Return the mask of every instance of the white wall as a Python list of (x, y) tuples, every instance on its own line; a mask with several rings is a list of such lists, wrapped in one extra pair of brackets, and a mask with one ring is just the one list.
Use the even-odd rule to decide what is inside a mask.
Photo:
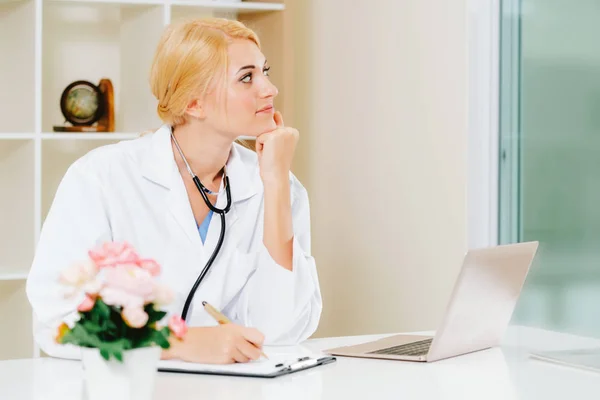
[(467, 56), (466, 1), (386, 0), (308, 0), (301, 2), (290, 1), (289, 11), (294, 13), (296, 94), (294, 122), (302, 134), (294, 170), (309, 190), (312, 212), (313, 252), (317, 260), (324, 299), (324, 312), (318, 336), (433, 329), (439, 322), (467, 245), (466, 201), (467, 161)]

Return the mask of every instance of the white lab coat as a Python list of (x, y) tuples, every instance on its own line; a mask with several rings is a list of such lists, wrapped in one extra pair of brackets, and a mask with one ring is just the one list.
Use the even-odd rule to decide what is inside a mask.
[[(164, 125), (155, 132), (134, 140), (101, 147), (91, 151), (71, 165), (62, 179), (43, 227), (27, 283), (26, 291), (35, 316), (34, 336), (40, 348), (53, 357), (79, 358), (78, 348), (70, 345), (57, 345), (54, 341), (57, 327), (63, 321), (72, 321), (77, 318), (76, 308), (83, 297), (67, 300), (60, 294), (59, 272), (72, 263), (86, 258), (89, 249), (107, 241), (129, 241), (143, 258), (155, 258), (162, 267), (161, 279), (175, 291), (175, 300), (166, 311), (180, 315), (187, 295), (214, 249), (220, 232), (220, 218), (216, 213), (211, 220), (205, 243), (201, 240), (182, 179), (175, 163), (170, 140), (170, 126)], [(187, 319), (189, 326), (209, 326), (217, 324), (203, 309), (201, 302), (205, 300), (220, 309), (235, 323), (256, 328), (265, 333), (265, 344), (294, 344), (306, 339), (316, 330), (322, 310), (322, 302), (315, 262), (312, 256), (308, 196), (300, 182), (290, 173), (293, 231), (293, 271), (286, 270), (273, 260), (263, 243), (264, 200), (256, 153), (234, 143), (227, 165), (233, 205), (226, 216), (226, 236), (219, 255), (196, 293)], [(217, 207), (224, 207), (226, 195), (222, 192), (217, 199)]]

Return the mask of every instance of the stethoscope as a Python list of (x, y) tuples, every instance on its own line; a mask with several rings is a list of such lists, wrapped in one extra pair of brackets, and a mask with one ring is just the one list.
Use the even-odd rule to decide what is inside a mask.
[(226, 190), (227, 202), (226, 206), (222, 209), (215, 207), (208, 199), (207, 194), (218, 194), (206, 188), (192, 170), (179, 145), (173, 133), (171, 133), (171, 137), (180, 155), (183, 160), (190, 175), (205, 203), (211, 211), (220, 215), (221, 225), (221, 229), (218, 241), (215, 249), (194, 284), (188, 295), (183, 308), (181, 317), (185, 321), (190, 306), (197, 289), (205, 277), (217, 256), (223, 243), (225, 232), (225, 215), (230, 209), (232, 201), (229, 180), (226, 171), (226, 167), (223, 168), (223, 179), (224, 189)]

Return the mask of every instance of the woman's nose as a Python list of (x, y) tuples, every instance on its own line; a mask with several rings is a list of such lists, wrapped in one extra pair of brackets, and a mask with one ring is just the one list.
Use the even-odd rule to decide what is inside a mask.
[(267, 79), (264, 79), (264, 84), (262, 88), (261, 89), (261, 97), (264, 98), (274, 97), (278, 95), (278, 90), (276, 86), (271, 82)]

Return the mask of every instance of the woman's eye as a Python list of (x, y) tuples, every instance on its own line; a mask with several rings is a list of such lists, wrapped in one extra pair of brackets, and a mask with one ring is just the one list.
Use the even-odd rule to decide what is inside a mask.
[(269, 76), (270, 67), (267, 67), (263, 69), (263, 73), (265, 76)]
[(251, 81), (252, 74), (250, 73), (241, 78), (241, 82), (248, 83), (252, 82)]

